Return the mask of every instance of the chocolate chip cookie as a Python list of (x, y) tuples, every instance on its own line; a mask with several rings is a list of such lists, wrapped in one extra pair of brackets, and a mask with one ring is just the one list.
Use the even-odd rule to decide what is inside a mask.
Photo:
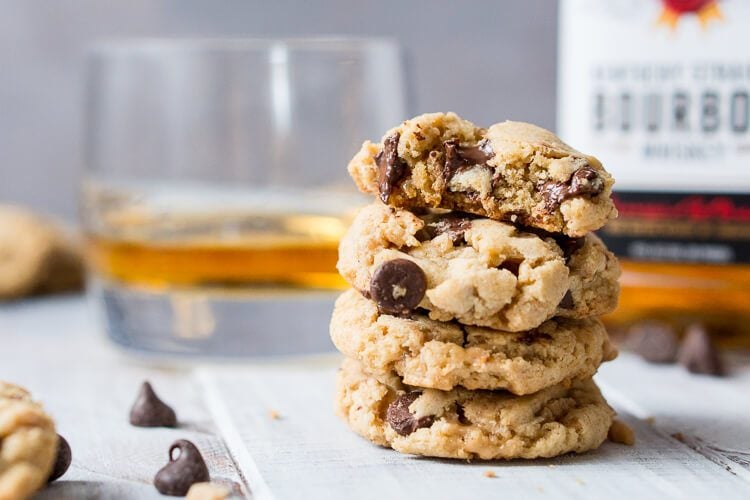
[(41, 406), (33, 401), (27, 391), (20, 387), (0, 381), (0, 499), (24, 500), (46, 484), (55, 461), (58, 439), (53, 420), (46, 414)]
[(36, 293), (53, 293), (81, 288), (83, 284), (83, 262), (82, 253), (79, 248), (51, 223), (24, 209), (7, 205), (0, 205), (0, 300), (17, 298)]
[(445, 390), (460, 386), (469, 389), (504, 389), (518, 395), (529, 394), (567, 380), (590, 378), (602, 362), (614, 359), (617, 353), (599, 319), (572, 320), (553, 319), (528, 332), (508, 332), (461, 325), (455, 322), (436, 322), (422, 315), (414, 315), (410, 318), (381, 314), (375, 304), (350, 289), (337, 300), (330, 325), (331, 338), (340, 352), (361, 362), (364, 370), (382, 382), (393, 386), (399, 377), (408, 385)]
[(432, 113), (415, 117), (388, 131), (380, 143), (365, 142), (348, 166), (349, 171), (361, 191), (378, 195), (384, 203), (401, 208), (432, 207), (463, 211), (570, 236), (582, 236), (601, 227), (617, 213), (610, 196), (614, 181), (596, 158), (580, 153), (563, 142), (551, 132), (530, 124), (506, 121), (484, 129), (451, 113)]
[(614, 414), (591, 379), (556, 385), (526, 396), (515, 396), (507, 392), (457, 389), (450, 391), (386, 385), (365, 374), (356, 361), (347, 358), (337, 376), (336, 411), (348, 424), (352, 430), (379, 445), (391, 447), (403, 453), (449, 458), (470, 459), (502, 459), (551, 457), (570, 452), (580, 453), (598, 447), (606, 438)]
[(613, 310), (617, 303), (619, 268), (615, 258), (593, 234), (577, 239), (533, 230), (538, 234), (518, 229), (515, 225), (455, 212), (446, 213), (424, 212), (419, 215), (375, 202), (361, 210), (340, 243), (338, 270), (351, 285), (377, 303), (382, 313), (408, 316), (419, 308), (427, 310), (431, 319), (442, 321), (456, 320), (464, 324), (482, 326), (500, 330), (521, 331), (533, 329), (554, 315), (571, 318), (581, 318), (604, 314)]

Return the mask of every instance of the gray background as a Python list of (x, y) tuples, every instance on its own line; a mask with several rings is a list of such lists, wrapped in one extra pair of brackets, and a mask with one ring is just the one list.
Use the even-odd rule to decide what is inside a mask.
[(372, 2), (353, 0), (288, 1), (209, 0), (127, 1), (80, 0), (60, 1), (32, 0), (0, 0), (0, 202), (20, 203), (70, 219), (75, 218), (77, 185), (82, 166), (83, 121), (82, 112), (82, 73), (85, 49), (92, 42), (112, 36), (293, 36), (339, 34), (394, 37), (402, 43), (407, 53), (412, 101), (409, 108), (415, 113), (450, 109), (483, 126), (504, 119), (527, 120), (552, 129), (555, 124), (556, 1), (552, 0), (485, 0), (479, 1), (433, 0), (429, 1), (383, 0)]

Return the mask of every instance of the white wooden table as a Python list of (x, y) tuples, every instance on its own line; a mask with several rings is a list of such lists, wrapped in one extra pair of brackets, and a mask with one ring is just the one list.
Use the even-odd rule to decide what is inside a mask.
[[(551, 460), (471, 463), (410, 457), (371, 445), (347, 430), (332, 414), (333, 379), (338, 358), (334, 355), (313, 359), (237, 364), (147, 364), (119, 353), (101, 334), (83, 298), (43, 299), (0, 307), (0, 377), (28, 387), (56, 418), (60, 432), (70, 441), (74, 458), (71, 468), (63, 478), (38, 495), (38, 499), (161, 498), (151, 484), (154, 473), (167, 461), (167, 448), (177, 438), (190, 439), (202, 450), (213, 478), (231, 487), (239, 498), (371, 498), (376, 499), (481, 498), (750, 498), (750, 370), (735, 359), (731, 378), (719, 379), (690, 375), (677, 366), (652, 366), (626, 354), (602, 368), (597, 380), (622, 419), (636, 429), (637, 442), (634, 448), (607, 442), (597, 452)], [(126, 415), (143, 379), (151, 380), (159, 395), (176, 409), (181, 425), (179, 429), (140, 429), (129, 426)], [(496, 478), (485, 477), (486, 470), (494, 471)]]

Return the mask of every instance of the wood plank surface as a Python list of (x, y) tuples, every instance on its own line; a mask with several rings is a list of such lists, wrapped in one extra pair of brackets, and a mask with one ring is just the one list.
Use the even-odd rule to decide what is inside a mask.
[[(151, 485), (154, 473), (167, 461), (168, 446), (178, 438), (193, 440), (204, 454), (213, 478), (231, 487), (237, 497), (288, 499), (407, 498), (411, 500), (445, 498), (688, 498), (750, 498), (750, 372), (747, 361), (735, 364), (728, 379), (692, 376), (679, 367), (650, 365), (627, 353), (601, 369), (597, 380), (620, 417), (636, 430), (637, 442), (634, 448), (607, 442), (597, 452), (548, 460), (470, 463), (405, 456), (373, 445), (349, 431), (333, 414), (333, 382), (338, 356), (234, 364), (140, 361), (123, 355), (106, 341), (84, 300), (77, 298), (32, 301), (0, 306), (0, 378), (27, 386), (57, 420), (59, 430), (72, 444), (74, 461), (66, 476), (38, 495), (38, 499), (139, 499), (162, 498)], [(129, 426), (126, 415), (143, 379), (151, 380), (160, 396), (176, 409), (181, 425), (179, 429), (141, 429)], [(483, 476), (490, 469), (496, 478)]]

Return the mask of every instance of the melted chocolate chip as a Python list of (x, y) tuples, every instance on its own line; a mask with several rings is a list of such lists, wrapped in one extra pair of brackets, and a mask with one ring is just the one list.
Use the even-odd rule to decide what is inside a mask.
[(575, 171), (567, 183), (562, 182), (550, 181), (545, 182), (539, 187), (544, 200), (546, 209), (550, 211), (556, 210), (562, 202), (570, 198), (578, 196), (594, 196), (602, 192), (604, 188), (604, 182), (596, 171), (591, 166), (585, 166)]
[(671, 363), (675, 361), (679, 345), (677, 335), (674, 329), (668, 324), (655, 321), (645, 321), (632, 325), (629, 329), (624, 343), (624, 347), (638, 354), (647, 361), (653, 363)]
[(400, 135), (396, 133), (385, 139), (382, 151), (375, 156), (375, 161), (378, 167), (380, 197), (383, 203), (387, 203), (391, 193), (396, 184), (403, 178), (407, 171), (407, 165), (398, 155), (398, 146)]
[(458, 140), (453, 139), (448, 141), (444, 142), (445, 156), (445, 161), (443, 171), (444, 178), (446, 182), (453, 177), (457, 171), (465, 167), (476, 165), (487, 166), (487, 162), (495, 156), (494, 152), (488, 139), (484, 139), (478, 142), (476, 146), (461, 146)]
[(63, 437), (58, 434), (58, 445), (54, 464), (48, 479), (48, 482), (52, 482), (63, 476), (68, 469), (72, 461), (72, 452), (69, 443)]
[(530, 345), (536, 342), (546, 340), (550, 340), (553, 338), (548, 334), (544, 333), (537, 330), (529, 330), (531, 331), (524, 332), (517, 337), (518, 341), (526, 345)]
[(176, 427), (177, 421), (174, 410), (162, 401), (157, 396), (149, 382), (144, 381), (142, 385), (139, 393), (130, 411), (129, 420), (132, 425), (140, 427)]
[(680, 364), (692, 373), (720, 376), (725, 375), (725, 367), (707, 331), (700, 324), (693, 324), (687, 330), (682, 345), (679, 350), (677, 358)]
[(417, 418), (409, 411), (409, 407), (422, 393), (415, 391), (401, 395), (387, 407), (386, 418), (389, 424), (399, 435), (406, 436), (421, 428), (430, 426), (434, 421), (434, 416), (428, 416)]
[(553, 237), (560, 248), (563, 252), (564, 258), (567, 260), (578, 250), (584, 246), (585, 242), (585, 237), (568, 237), (564, 235), (558, 234), (554, 234)]
[[(154, 479), (154, 485), (159, 492), (165, 495), (178, 496), (185, 496), (190, 488), (194, 483), (210, 481), (209, 471), (200, 452), (194, 444), (186, 440), (178, 440), (173, 443), (169, 450), (169, 461), (163, 468), (159, 470)], [(179, 450), (177, 457), (173, 456), (175, 450)]]
[(559, 308), (572, 310), (575, 306), (571, 290), (568, 290), (563, 297), (558, 305)]
[(375, 270), (370, 283), (370, 294), (382, 313), (396, 315), (407, 315), (413, 311), (421, 301), (426, 291), (426, 276), (420, 267), (412, 261), (405, 259), (394, 259), (383, 263)]
[(448, 213), (435, 216), (427, 220), (424, 226), (416, 236), (421, 241), (425, 241), (433, 239), (442, 234), (448, 234), (455, 245), (462, 243), (465, 231), (470, 228), (472, 219), (476, 217), (469, 214), (453, 213)]

